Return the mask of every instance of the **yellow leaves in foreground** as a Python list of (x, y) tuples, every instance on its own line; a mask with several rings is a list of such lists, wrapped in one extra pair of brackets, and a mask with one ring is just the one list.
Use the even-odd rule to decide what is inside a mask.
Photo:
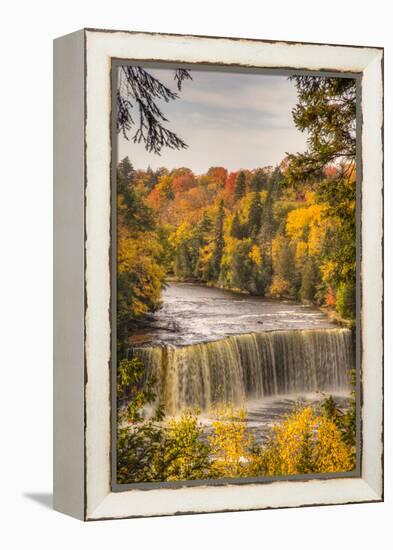
[(246, 418), (247, 414), (244, 408), (235, 409), (233, 404), (226, 405), (220, 404), (214, 409), (216, 420), (212, 423), (213, 429), (213, 433), (209, 438), (213, 459), (211, 467), (214, 477), (238, 477), (249, 475), (249, 469), (253, 459), (251, 453), (251, 449), (254, 443), (254, 438), (247, 428)]
[(167, 424), (167, 438), (165, 447), (163, 450), (167, 471), (167, 480), (172, 481), (181, 480), (200, 479), (209, 477), (209, 447), (200, 437), (200, 427), (198, 421), (197, 415), (190, 411), (184, 411), (179, 419), (170, 419)]
[(342, 439), (339, 429), (332, 421), (314, 411), (311, 406), (298, 408), (281, 423), (274, 426), (270, 438), (262, 453), (262, 461), (265, 475), (289, 475), (307, 473), (320, 473), (343, 472), (351, 471), (354, 467), (351, 451)]
[(311, 473), (351, 472), (355, 466), (352, 450), (343, 440), (340, 432), (335, 423), (317, 412), (310, 406), (298, 407), (280, 423), (275, 424), (271, 429), (267, 442), (262, 445), (257, 444), (247, 425), (247, 411), (243, 408), (236, 409), (232, 404), (220, 404), (214, 409), (215, 419), (212, 424), (213, 431), (209, 438), (211, 460), (210, 469), (212, 477), (241, 477), (289, 475)]
[[(271, 428), (266, 442), (258, 443), (247, 422), (247, 411), (243, 408), (236, 408), (231, 403), (216, 405), (213, 410), (214, 418), (208, 435), (199, 420), (199, 411), (185, 410), (180, 417), (165, 419), (161, 422), (135, 423), (120, 441), (125, 462), (130, 461), (144, 468), (140, 480), (157, 481), (173, 481), (199, 479), (214, 479), (248, 477), (285, 476), (316, 473), (349, 472), (354, 469), (356, 458), (353, 447), (344, 441), (340, 430), (333, 420), (319, 413), (310, 406), (296, 408), (293, 412)], [(132, 481), (132, 471), (125, 470), (125, 479)]]

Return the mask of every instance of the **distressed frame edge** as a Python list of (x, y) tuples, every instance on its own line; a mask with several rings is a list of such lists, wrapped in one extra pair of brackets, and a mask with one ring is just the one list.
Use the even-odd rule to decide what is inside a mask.
[(90, 27), (85, 27), (83, 30), (87, 33), (110, 33), (108, 34), (121, 33), (131, 35), (135, 35), (140, 34), (150, 36), (156, 35), (161, 36), (184, 38), (197, 38), (217, 40), (226, 40), (251, 42), (273, 44), (300, 45), (342, 47), (365, 49), (366, 48), (383, 51), (385, 47), (376, 45), (370, 46), (355, 44), (348, 44), (324, 42), (314, 42), (279, 39), (267, 39), (247, 37), (211, 35), (208, 35), (172, 33), (156, 31), (130, 30), (126, 29), (110, 29)]
[[(380, 483), (369, 485), (365, 479), (361, 478), (355, 481), (360, 483), (359, 487), (362, 486), (365, 490), (369, 489), (366, 502), (370, 502), (381, 501), (383, 498), (383, 470), (381, 466), (380, 472), (381, 476)], [(104, 506), (106, 501), (115, 493), (108, 492), (106, 496), (101, 501), (99, 505), (92, 510), (86, 510), (86, 519), (92, 520), (99, 519), (108, 519), (108, 517), (105, 513), (106, 506)], [(170, 512), (167, 514), (145, 514), (108, 516), (111, 517), (144, 517), (152, 515), (172, 515), (175, 513), (203, 513), (203, 510), (196, 511), (189, 510), (185, 511), (183, 510), (178, 512)], [(368, 50), (373, 50), (374, 55), (373, 59), (381, 58), (381, 63), (383, 63), (383, 50), (380, 48), (376, 48), (364, 47)], [(344, 502), (339, 502), (337, 501), (328, 503), (323, 500), (320, 502), (316, 502), (305, 504), (301, 504), (298, 506), (303, 506), (331, 504), (344, 504)], [(248, 508), (249, 509), (277, 508), (288, 507), (286, 506), (271, 506), (267, 504), (256, 507)], [(380, 98), (382, 103), (380, 113), (381, 124), (383, 124), (383, 87), (380, 96)], [(209, 510), (209, 512), (213, 512), (226, 511), (223, 509), (216, 510)], [(383, 188), (383, 175), (379, 174), (382, 176), (381, 181), (381, 191)], [(363, 73), (367, 70), (368, 64), (363, 68)], [(352, 502), (363, 502), (365, 501), (356, 499)], [(341, 46), (346, 49), (351, 49), (351, 46)], [(293, 483), (292, 481), (283, 482), (287, 485)], [(382, 81), (382, 72), (378, 75), (381, 77), (378, 81)], [(89, 31), (89, 33), (94, 32), (108, 32), (106, 31)], [(230, 510), (236, 510), (241, 511), (240, 508), (231, 509)], [(381, 446), (381, 456), (383, 456), (383, 450)], [(135, 33), (139, 35), (147, 33)], [(230, 38), (227, 40), (239, 40)], [(380, 393), (379, 398), (384, 396)], [(302, 43), (295, 43), (295, 45), (299, 45)], [(381, 427), (381, 431), (383, 431), (383, 424)], [(319, 44), (315, 47), (319, 49)], [(383, 144), (381, 139), (381, 149)], [(260, 43), (265, 41), (256, 41)], [(383, 299), (383, 293), (380, 298)], [(180, 34), (179, 38), (183, 38)], [(187, 60), (183, 60), (183, 62), (187, 62)], [(370, 61), (369, 65), (371, 65), (372, 61)], [(378, 214), (382, 214), (381, 210)], [(300, 482), (304, 484), (308, 482)], [(191, 39), (194, 37), (187, 37)], [(381, 170), (379, 166), (379, 173)], [(378, 269), (381, 267), (379, 264)], [(174, 36), (173, 34), (168, 36)], [(329, 69), (333, 71), (333, 68)], [(251, 485), (247, 485), (249, 488)], [(195, 491), (195, 488), (191, 489)]]
[[(300, 503), (289, 502), (288, 504), (278, 503), (261, 503), (255, 506), (247, 505), (236, 507), (226, 506), (214, 507), (211, 509), (207, 509), (206, 504), (206, 500), (207, 495), (204, 495), (203, 506), (198, 505), (193, 508), (178, 510), (175, 508), (171, 511), (157, 511), (145, 513), (135, 510), (129, 513), (113, 515), (110, 511), (112, 507), (110, 500), (111, 495), (120, 493), (109, 493), (96, 509), (86, 515), (85, 521), (115, 520), (122, 519), (138, 519), (153, 517), (163, 517), (189, 515), (193, 515), (214, 514), (236, 512), (245, 512), (269, 510), (280, 510), (285, 509), (351, 505), (368, 503), (373, 504), (384, 502), (383, 495), (375, 491), (363, 478), (351, 479), (357, 483), (351, 488), (359, 491), (359, 495), (338, 499), (334, 496), (331, 501), (327, 501), (325, 496), (319, 500), (308, 496)], [(302, 494), (304, 494), (305, 484), (310, 483), (319, 482), (319, 480), (297, 481), (292, 480), (282, 481), (288, 488), (288, 484), (302, 483)], [(346, 479), (335, 478), (330, 480), (322, 480), (327, 482), (336, 481), (340, 483)], [(208, 486), (198, 486), (198, 488), (211, 490), (215, 487)], [(246, 487), (251, 488), (256, 485), (251, 484), (245, 485), (237, 487)], [(187, 489), (194, 491), (196, 487), (187, 487)], [(281, 483), (272, 481), (271, 483), (276, 484)], [(164, 489), (157, 489), (158, 492)], [(339, 485), (335, 490), (338, 491)], [(175, 491), (178, 489), (169, 489)]]

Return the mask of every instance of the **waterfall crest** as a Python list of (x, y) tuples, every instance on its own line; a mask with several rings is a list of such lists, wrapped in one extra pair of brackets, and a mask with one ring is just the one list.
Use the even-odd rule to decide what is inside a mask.
[(156, 378), (158, 399), (163, 403), (167, 414), (176, 414), (187, 407), (207, 410), (216, 401), (231, 401), (236, 404), (241, 404), (247, 399), (303, 392), (344, 390), (348, 388), (348, 370), (354, 367), (354, 357), (351, 331), (343, 328), (328, 329), (277, 331), (255, 333), (232, 336), (216, 341), (179, 347), (168, 345), (133, 349), (134, 353), (139, 356), (146, 366), (147, 376)]

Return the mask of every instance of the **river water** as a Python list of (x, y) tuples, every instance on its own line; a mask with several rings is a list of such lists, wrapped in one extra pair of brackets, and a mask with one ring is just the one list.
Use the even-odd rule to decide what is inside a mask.
[(135, 353), (141, 357), (149, 375), (157, 380), (157, 393), (169, 416), (176, 416), (187, 408), (199, 409), (201, 420), (209, 431), (211, 424), (210, 412), (218, 400), (246, 407), (248, 424), (259, 442), (264, 439), (269, 428), (274, 422), (293, 409), (295, 403), (315, 403), (332, 394), (341, 407), (346, 408), (349, 392), (347, 371), (355, 365), (351, 331), (335, 326), (319, 309), (310, 306), (280, 301), (273, 301), (195, 284), (171, 283), (163, 293), (163, 307), (156, 313), (133, 335), (131, 342)]
[(245, 334), (264, 331), (302, 329), (322, 329), (335, 327), (319, 309), (310, 306), (282, 301), (275, 301), (191, 283), (170, 283), (162, 294), (163, 306), (158, 312), (150, 316), (145, 326), (137, 330), (130, 340), (133, 345), (154, 344), (171, 344), (178, 346), (218, 340), (230, 335)]

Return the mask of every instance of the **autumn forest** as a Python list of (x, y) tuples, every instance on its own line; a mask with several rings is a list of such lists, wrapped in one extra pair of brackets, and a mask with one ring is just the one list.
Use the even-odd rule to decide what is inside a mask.
[[(278, 164), (232, 170), (225, 166), (212, 166), (200, 174), (185, 166), (166, 168), (164, 152), (162, 168), (136, 169), (132, 153), (121, 159), (117, 169), (117, 370), (118, 417), (117, 446), (119, 483), (261, 476), (353, 470), (356, 464), (354, 366), (342, 364), (342, 351), (337, 352), (337, 342), (350, 342), (356, 316), (356, 84), (352, 79), (309, 76), (290, 77), (298, 97), (292, 111), (294, 126), (307, 136), (307, 150), (301, 153), (286, 153)], [(223, 340), (236, 349), (236, 374), (233, 355), (227, 356), (222, 344), (201, 342), (174, 351), (161, 340), (159, 348), (132, 340), (140, 327), (148, 326), (166, 308), (165, 297), (169, 285), (174, 291), (195, 286), (231, 291), (236, 298), (248, 295), (259, 308), (286, 303), (330, 324), (297, 331), (296, 340), (289, 338), (272, 352), (260, 367), (262, 349), (268, 349), (261, 336), (250, 353), (244, 342), (255, 333), (254, 329), (223, 333)], [(263, 371), (264, 378), (278, 366), (277, 354), (288, 359), (282, 371), (274, 371), (275, 390), (263, 378), (257, 399), (289, 392), (290, 382), (294, 390), (323, 391), (323, 398), (316, 402), (298, 401), (261, 438), (248, 427), (247, 395), (256, 396), (249, 373)], [(145, 88), (135, 86), (138, 74), (129, 72), (127, 82), (133, 83), (134, 100), (123, 93), (119, 106), (118, 131), (128, 134), (136, 118), (129, 119), (132, 100), (140, 106), (164, 93), (145, 80)], [(152, 155), (166, 148), (179, 149), (186, 145), (150, 126), (146, 116), (132, 139), (149, 147)], [(229, 369), (227, 376), (242, 390), (240, 402), (233, 390), (222, 391), (222, 381), (214, 382), (214, 390), (206, 391), (206, 357), (210, 357), (209, 385), (217, 369)], [(179, 414), (173, 414), (168, 387), (174, 383), (167, 372), (170, 359), (186, 406), (177, 405)], [(301, 353), (318, 352), (325, 346), (329, 364), (295, 365)], [(174, 77), (180, 93), (184, 85), (192, 86), (191, 76), (179, 73)], [(286, 372), (292, 368), (304, 374), (303, 387)], [(333, 390), (348, 388), (346, 400), (336, 401)], [(326, 373), (334, 362), (335, 383), (325, 382)], [(210, 417), (207, 430), (200, 422), (201, 408)], [(196, 369), (202, 369), (198, 389), (195, 381)], [(165, 361), (156, 357), (166, 349)], [(282, 347), (296, 346), (297, 353)], [(323, 386), (315, 386), (315, 375)], [(199, 390), (205, 397), (194, 397)], [(160, 137), (155, 140), (153, 129)]]

